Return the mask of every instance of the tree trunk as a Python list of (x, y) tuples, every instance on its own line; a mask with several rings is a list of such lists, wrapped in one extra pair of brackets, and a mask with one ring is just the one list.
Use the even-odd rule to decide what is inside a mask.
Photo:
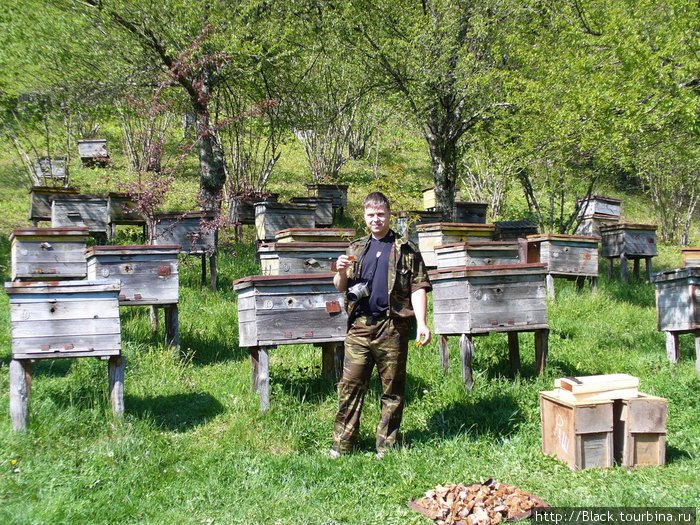
[(455, 189), (457, 177), (457, 146), (458, 138), (440, 135), (430, 132), (423, 132), (430, 150), (432, 174), (435, 186), (436, 202), (436, 209), (442, 213), (443, 221), (452, 222), (455, 197)]

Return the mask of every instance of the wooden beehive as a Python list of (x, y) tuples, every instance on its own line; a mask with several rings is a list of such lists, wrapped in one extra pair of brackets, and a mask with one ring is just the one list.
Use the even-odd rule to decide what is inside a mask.
[(598, 277), (598, 244), (600, 240), (599, 237), (555, 234), (528, 235), (527, 259), (528, 263), (542, 262), (548, 264), (548, 271), (550, 275), (567, 277), (571, 276), (592, 277)]
[(214, 254), (216, 250), (217, 239), (214, 213), (205, 211), (192, 211), (188, 212), (165, 212), (153, 214), (148, 224), (149, 230), (149, 240), (152, 245), (160, 246), (181, 245), (181, 253), (192, 255)]
[(333, 209), (338, 208), (344, 209), (347, 205), (347, 197), (348, 185), (338, 184), (308, 184), (306, 186), (309, 193), (314, 195), (317, 197), (330, 197), (332, 200)]
[(633, 467), (651, 465), (665, 465), (665, 446), (667, 411), (667, 400), (663, 398), (640, 393), (638, 397), (615, 400), (613, 408), (614, 440), (614, 455), (615, 461), (624, 467)]
[(274, 241), (276, 232), (291, 228), (315, 228), (315, 213), (314, 206), (306, 204), (300, 204), (269, 202), (255, 203), (255, 217), (256, 239), (262, 241)]
[(181, 247), (177, 245), (164, 246), (140, 245), (131, 245), (127, 246), (95, 246), (86, 250), (88, 280), (117, 279), (121, 282), (121, 290), (119, 294), (119, 303), (124, 306), (133, 305), (153, 305), (178, 303), (179, 292), (178, 256)]
[(11, 246), (11, 280), (53, 280), (84, 279), (86, 275), (86, 262), (84, 253), (89, 232), (86, 228), (17, 228), (12, 230), (9, 238)]
[(292, 197), (291, 202), (297, 204), (305, 204), (314, 206), (315, 212), (315, 227), (330, 227), (333, 223), (333, 208), (332, 204), (333, 200), (331, 197)]
[(663, 331), (689, 332), (700, 329), (700, 268), (687, 268), (667, 271), (655, 274), (652, 279), (655, 286), (658, 326), (658, 330)]
[(107, 149), (107, 139), (95, 138), (93, 139), (82, 139), (78, 140), (78, 147), (79, 155), (83, 164), (87, 166), (92, 166), (96, 165), (105, 166), (110, 158)]
[(258, 248), (258, 254), (260, 259), (262, 275), (288, 275), (314, 273), (330, 273), (335, 271), (335, 262), (339, 256), (345, 254), (349, 242), (279, 242), (275, 243), (263, 244)]
[(108, 194), (108, 222), (111, 226), (112, 224), (131, 225), (146, 225), (146, 219), (144, 215), (139, 212), (137, 204), (129, 194), (112, 192)]
[(627, 258), (656, 256), (657, 252), (656, 226), (652, 225), (647, 225), (622, 223), (599, 227), (602, 239), (602, 246), (601, 255), (604, 257), (618, 257), (624, 254)]
[(409, 238), (413, 243), (418, 244), (418, 234), (416, 230), (417, 225), (437, 223), (442, 220), (442, 216), (441, 212), (435, 211), (414, 211), (402, 211), (392, 214), (393, 227), (400, 236)]
[(487, 210), (488, 204), (484, 203), (468, 202), (461, 202), (455, 201), (454, 203), (452, 220), (456, 223), (470, 223), (485, 224), (486, 222)]
[(435, 247), (448, 244), (453, 244), (462, 242), (483, 241), (491, 241), (493, 237), (494, 226), (490, 224), (456, 223), (441, 223), (424, 224), (415, 226), (418, 236), (418, 245), (425, 264), (429, 267), (437, 267), (437, 258), (434, 251)]
[(436, 246), (434, 250), (437, 260), (437, 269), (465, 266), (488, 266), (517, 264), (521, 262), (517, 242), (465, 242)]
[(13, 282), (5, 284), (5, 290), (10, 298), (12, 359), (35, 359), (73, 357), (101, 357), (121, 355), (121, 338), (118, 296), (120, 288), (119, 280), (100, 281)]
[(694, 247), (690, 248), (681, 248), (682, 268), (691, 268), (700, 267), (700, 247)]
[(619, 199), (595, 195), (591, 195), (590, 197), (583, 199), (577, 199), (577, 205), (579, 208), (579, 217), (592, 217), (596, 215), (619, 219), (621, 215), (621, 200)]
[(542, 432), (542, 450), (545, 455), (553, 455), (567, 464), (571, 470), (575, 470), (598, 467), (603, 468), (612, 467), (614, 458), (613, 451), (613, 400), (573, 402), (560, 399), (550, 391), (541, 391), (540, 396), (541, 426)]
[(544, 329), (548, 328), (545, 284), (546, 264), (518, 264), (516, 265), (461, 267), (429, 271), (432, 288), (434, 330), (436, 334), (447, 335), (490, 333), (496, 331), (516, 330), (520, 331)]
[(54, 187), (44, 186), (34, 186), (29, 190), (30, 196), (29, 219), (35, 225), (40, 221), (51, 221), (51, 202), (50, 200), (53, 195), (72, 195), (79, 194), (79, 189), (75, 188)]
[(68, 169), (66, 157), (57, 157), (55, 158), (44, 157), (36, 159), (34, 166), (35, 182), (40, 185), (58, 182), (67, 187), (68, 181)]
[(53, 228), (87, 228), (91, 234), (106, 235), (108, 223), (107, 195), (84, 195), (58, 194), (51, 197), (51, 223)]
[(229, 202), (229, 217), (232, 223), (237, 223), (243, 225), (255, 225), (255, 203), (262, 202), (277, 202), (279, 194), (275, 193), (253, 193), (251, 194), (233, 196)]
[(575, 230), (576, 235), (596, 236), (601, 237), (601, 227), (611, 226), (619, 223), (619, 217), (615, 217), (607, 215), (596, 214), (596, 215), (589, 216), (581, 219)]
[(275, 239), (277, 243), (306, 242), (349, 242), (356, 234), (356, 229), (338, 228), (289, 228), (276, 232)]
[(347, 330), (347, 313), (343, 307), (344, 293), (337, 290), (333, 284), (333, 273), (318, 274), (275, 276), (248, 276), (234, 282), (234, 288), (238, 293), (239, 346), (245, 347), (272, 346), (283, 344), (299, 344), (343, 341)]
[(516, 241), (521, 238), (525, 238), (529, 235), (534, 235), (538, 233), (537, 226), (534, 222), (527, 220), (518, 220), (514, 221), (494, 221), (494, 241)]
[[(432, 210), (436, 209), (437, 205), (436, 195), (435, 191), (435, 187), (430, 187), (422, 190), (423, 202), (425, 210)], [(459, 199), (460, 193), (460, 188), (455, 187), (455, 192), (454, 197), (455, 201)]]

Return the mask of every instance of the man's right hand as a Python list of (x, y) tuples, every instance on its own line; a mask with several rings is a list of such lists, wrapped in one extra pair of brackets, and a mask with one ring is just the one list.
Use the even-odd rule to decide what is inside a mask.
[(350, 267), (354, 260), (354, 257), (349, 256), (345, 255), (340, 255), (336, 262), (336, 271), (341, 274), (345, 275), (347, 267)]

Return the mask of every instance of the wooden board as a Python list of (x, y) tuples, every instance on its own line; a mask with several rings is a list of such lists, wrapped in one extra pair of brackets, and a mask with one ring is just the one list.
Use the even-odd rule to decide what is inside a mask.
[(621, 373), (617, 374), (610, 374), (556, 378), (553, 386), (564, 389), (575, 394), (581, 394), (608, 391), (617, 389), (635, 387), (639, 387), (639, 378), (628, 374)]
[(542, 431), (542, 452), (547, 455), (553, 455), (567, 464), (571, 470), (576, 470), (597, 467), (605, 468), (613, 465), (613, 402), (609, 400), (593, 402), (574, 403), (559, 399), (550, 392), (540, 392), (541, 425)]
[(178, 254), (180, 250), (179, 244), (172, 246), (115, 246), (93, 247), (87, 250), (87, 271), (89, 280), (119, 279), (121, 286), (118, 303), (123, 306), (138, 305), (176, 304), (179, 300)]
[(35, 359), (65, 357), (103, 357), (121, 354), (121, 338), (118, 296), (120, 285), (118, 281), (60, 281), (53, 283), (5, 283), (5, 290), (10, 298), (12, 353), (13, 359)]
[(87, 228), (74, 229), (70, 228), (24, 228), (12, 230), (10, 235), (11, 251), (11, 280), (45, 280), (82, 279), (86, 277), (86, 264), (84, 252), (88, 235)]

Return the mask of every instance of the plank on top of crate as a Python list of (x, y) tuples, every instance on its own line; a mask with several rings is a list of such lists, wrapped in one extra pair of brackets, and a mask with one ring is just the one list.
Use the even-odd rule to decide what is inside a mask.
[(86, 278), (86, 264), (84, 252), (89, 234), (88, 228), (16, 228), (11, 231), (9, 239), (11, 246), (11, 280), (51, 280), (82, 279)]
[(121, 283), (121, 290), (119, 294), (119, 302), (121, 306), (138, 305), (162, 305), (179, 303), (179, 291), (178, 256), (181, 250), (180, 245), (120, 245), (116, 246), (94, 246), (86, 250), (88, 280), (119, 279)]
[(121, 355), (121, 337), (118, 296), (121, 283), (117, 280), (100, 281), (13, 282), (5, 284), (5, 291), (10, 297), (12, 352), (13, 359), (38, 359), (68, 357), (103, 357)]
[(268, 346), (343, 341), (347, 330), (347, 314), (344, 307), (344, 292), (340, 292), (333, 286), (333, 273), (320, 273), (316, 274), (268, 276), (259, 275), (245, 277), (234, 282), (233, 287), (238, 293), (238, 301), (239, 345), (245, 347)]

